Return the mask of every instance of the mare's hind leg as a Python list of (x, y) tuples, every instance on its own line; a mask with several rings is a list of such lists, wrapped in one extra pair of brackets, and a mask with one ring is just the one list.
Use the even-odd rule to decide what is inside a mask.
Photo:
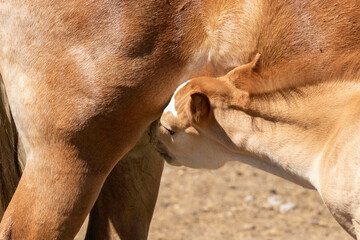
[(4, 85), (0, 74), (0, 148), (1, 146), (0, 155), (0, 219), (2, 218), (3, 214), (13, 195), (20, 179), (21, 174), (22, 170), (19, 161), (20, 157), (17, 153), (17, 149), (19, 140), (14, 122), (11, 113)]
[[(142, 120), (125, 119), (121, 116), (134, 116), (133, 112), (140, 112), (141, 109), (133, 107), (128, 110), (123, 108), (111, 108), (112, 112), (102, 112), (92, 118), (88, 118), (81, 128), (71, 132), (72, 126), (76, 126), (80, 122), (70, 121), (71, 126), (66, 128), (60, 126), (67, 117), (63, 117), (60, 108), (50, 106), (62, 98), (40, 99), (42, 95), (36, 95), (29, 100), (31, 107), (16, 117), (24, 137), (23, 139), (27, 156), (27, 163), (17, 189), (5, 213), (0, 226), (0, 239), (72, 239), (94, 203), (107, 176), (119, 159), (143, 133), (147, 124), (146, 119)], [(13, 104), (16, 113), (18, 107), (23, 105), (22, 98), (17, 101), (12, 96)], [(75, 112), (71, 110), (65, 113), (73, 116)], [(135, 96), (129, 99), (135, 102)]]
[(147, 239), (149, 227), (156, 201), (163, 167), (163, 161), (149, 142), (149, 137), (146, 132), (134, 148), (120, 161), (112, 171), (107, 179), (95, 204), (90, 214), (89, 224), (86, 239), (114, 239), (129, 240), (134, 240)]

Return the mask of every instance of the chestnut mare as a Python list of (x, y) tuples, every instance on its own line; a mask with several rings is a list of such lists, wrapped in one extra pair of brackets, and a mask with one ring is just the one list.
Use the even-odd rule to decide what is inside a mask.
[[(197, 70), (200, 75), (206, 67), (207, 74), (217, 76), (249, 61), (258, 52), (264, 54), (260, 66), (279, 71), (286, 62), (291, 74), (286, 76), (287, 84), (313, 82), (339, 73), (323, 66), (331, 66), (340, 56), (347, 56), (349, 62), (348, 68), (356, 67), (350, 63), (359, 62), (360, 36), (360, 0), (287, 0), (206, 0), (92, 1), (78, 0), (58, 1), (0, 0), (0, 72), (3, 82), (1, 86), (2, 97), (0, 142), (1, 146), (1, 208), (5, 210), (0, 227), (0, 239), (72, 239), (92, 207), (87, 239), (119, 238), (124, 239), (146, 239), (156, 199), (163, 163), (150, 146), (145, 132), (150, 123), (158, 117), (177, 86)], [(24, 160), (26, 165), (19, 180)], [(16, 192), (7, 206), (17, 184)]]

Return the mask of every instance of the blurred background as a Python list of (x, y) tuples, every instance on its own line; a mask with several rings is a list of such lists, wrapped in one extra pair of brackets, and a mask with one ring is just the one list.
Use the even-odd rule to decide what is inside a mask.
[(172, 167), (166, 164), (164, 171), (158, 200), (149, 234), (149, 240), (187, 240), (191, 239), (202, 240), (290, 240), (324, 240), (348, 240), (352, 239), (336, 222), (323, 204), (321, 199), (316, 191), (306, 189), (277, 177), (240, 163), (232, 162), (218, 170), (214, 171)]

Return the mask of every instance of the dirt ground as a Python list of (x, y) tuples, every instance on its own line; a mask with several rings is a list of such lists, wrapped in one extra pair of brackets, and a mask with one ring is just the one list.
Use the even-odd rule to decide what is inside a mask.
[(317, 192), (308, 190), (269, 174), (245, 165), (237, 163), (231, 163), (216, 171), (196, 170), (185, 168), (178, 168), (167, 165), (164, 170), (160, 192), (151, 227), (149, 235), (149, 240), (256, 240), (305, 240), (348, 240), (352, 239), (335, 221), (323, 204)]
[[(149, 234), (149, 240), (289, 240), (351, 240), (352, 238), (337, 224), (323, 204), (321, 199), (315, 191), (306, 189), (254, 168), (238, 163), (230, 163), (220, 169), (213, 171), (173, 167), (166, 164), (164, 171), (158, 200)], [(84, 226), (75, 240), (82, 240), (86, 230)]]

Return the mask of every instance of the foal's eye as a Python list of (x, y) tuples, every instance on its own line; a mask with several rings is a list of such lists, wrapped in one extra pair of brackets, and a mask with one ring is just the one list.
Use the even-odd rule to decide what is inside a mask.
[(174, 135), (175, 133), (175, 132), (165, 127), (164, 128), (171, 134), (169, 135)]

